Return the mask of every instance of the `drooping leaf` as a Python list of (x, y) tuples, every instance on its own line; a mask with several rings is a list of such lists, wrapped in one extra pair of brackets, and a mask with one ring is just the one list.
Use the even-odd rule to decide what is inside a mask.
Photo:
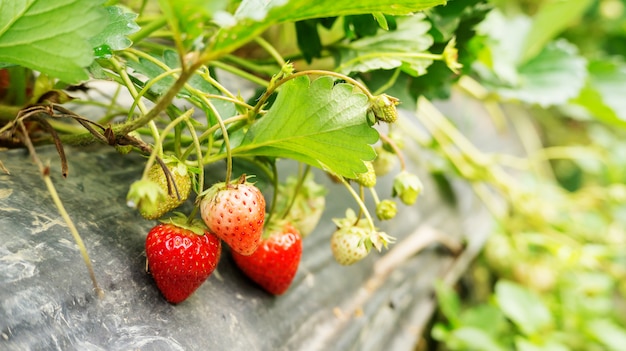
[(266, 115), (252, 125), (241, 145), (232, 151), (236, 155), (265, 156), (291, 158), (321, 168), (327, 168), (340, 175), (353, 179), (356, 173), (366, 172), (363, 160), (372, 160), (376, 155), (371, 145), (378, 140), (378, 133), (368, 125), (366, 114), (369, 105), (366, 96), (354, 90), (352, 86), (344, 83), (335, 84), (331, 77), (321, 77), (311, 82), (308, 77), (302, 76), (291, 80), (283, 85), (276, 100)]
[(107, 11), (101, 6), (102, 0), (0, 0), (0, 62), (13, 63), (51, 75), (70, 83), (75, 83), (88, 78), (85, 68), (90, 65), (94, 58), (93, 48), (88, 40), (99, 33), (106, 25)]
[(446, 0), (372, 0), (350, 1), (322, 0), (318, 1), (300, 0), (243, 0), (234, 15), (236, 22), (233, 26), (223, 28), (218, 35), (214, 44), (207, 52), (208, 58), (218, 57), (235, 49), (246, 43), (272, 25), (284, 22), (294, 22), (308, 19), (361, 14), (368, 14), (379, 12), (391, 15), (407, 15), (439, 5), (444, 4)]
[(485, 86), (498, 93), (501, 97), (543, 106), (560, 105), (577, 96), (584, 85), (587, 74), (585, 59), (579, 55), (576, 47), (563, 39), (552, 42), (545, 46), (541, 52), (529, 60), (524, 60), (525, 56), (526, 42), (533, 23), (531, 18), (523, 15), (508, 17), (498, 10), (492, 10), (477, 28), (479, 34), (486, 36), (488, 45), (483, 48), (483, 53), (479, 55), (480, 61), (476, 62), (473, 67), (483, 79)]
[(578, 97), (571, 102), (584, 107), (593, 117), (610, 124), (626, 127), (626, 84), (626, 64), (620, 61), (614, 60), (594, 60), (588, 65), (589, 77), (586, 85), (583, 89)]
[(495, 292), (497, 302), (504, 314), (526, 335), (533, 335), (550, 326), (553, 321), (551, 313), (538, 296), (526, 288), (516, 283), (504, 280), (501, 280), (496, 283)]
[(107, 25), (99, 34), (89, 39), (89, 43), (94, 49), (105, 45), (112, 50), (122, 50), (131, 46), (133, 42), (126, 36), (138, 31), (140, 28), (134, 20), (138, 15), (118, 6), (110, 6), (106, 8), (108, 14)]
[(365, 72), (377, 69), (392, 69), (400, 67), (407, 73), (413, 76), (423, 75), (432, 63), (432, 59), (422, 57), (433, 44), (433, 38), (428, 34), (430, 23), (424, 20), (424, 16), (419, 14), (398, 22), (397, 30), (382, 33), (375, 36), (361, 38), (350, 43), (341, 50), (341, 62), (337, 70), (347, 74), (353, 72)]
[(518, 84), (511, 86), (502, 85), (493, 87), (499, 95), (506, 99), (513, 99), (534, 104), (538, 104), (544, 107), (563, 104), (577, 96), (584, 85), (587, 75), (586, 60), (577, 54), (577, 48), (564, 40), (560, 40), (547, 45), (539, 55), (523, 64), (518, 69)]

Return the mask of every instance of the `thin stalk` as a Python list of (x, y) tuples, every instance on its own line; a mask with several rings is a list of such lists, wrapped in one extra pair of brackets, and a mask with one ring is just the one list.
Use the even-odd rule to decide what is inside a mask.
[[(150, 155), (146, 163), (142, 177), (144, 179), (148, 178), (149, 171), (155, 161), (159, 153), (155, 150), (162, 149), (162, 145), (163, 139), (159, 138), (155, 140), (154, 150)], [(190, 109), (169, 123), (163, 130), (162, 135), (164, 139), (174, 127), (181, 122), (186, 120), (192, 116), (194, 111), (193, 109)]]
[(269, 82), (252, 74), (233, 66), (224, 63), (219, 61), (212, 61), (208, 64), (214, 67), (219, 68), (225, 71), (229, 72), (249, 81), (254, 83), (263, 87), (269, 87)]
[(376, 90), (373, 94), (374, 95), (379, 95), (383, 93), (394, 86), (401, 72), (401, 68), (397, 68), (387, 82)]
[(272, 178), (272, 184), (274, 189), (271, 206), (267, 216), (266, 223), (270, 223), (275, 211), (276, 205), (278, 198), (278, 190), (279, 186), (278, 175), (278, 170), (276, 164), (276, 162), (272, 162), (272, 175), (271, 180)]
[(254, 38), (254, 41), (258, 44), (272, 56), (272, 57), (281, 67), (285, 65), (286, 63), (284, 59), (280, 54), (271, 44), (261, 37), (259, 36), (258, 36)]
[(134, 44), (149, 36), (154, 32), (159, 29), (163, 27), (168, 22), (164, 16), (159, 17), (151, 20), (142, 25), (140, 30), (127, 36)]
[(376, 231), (375, 225), (373, 220), (365, 204), (361, 199), (359, 195), (356, 192), (345, 179), (344, 177), (340, 176), (336, 177), (339, 178), (341, 182), (346, 188), (350, 193), (359, 206), (360, 210), (362, 211), (365, 216), (368, 223), (369, 224), (372, 231)]
[(64, 220), (78, 247), (87, 269), (95, 291), (98, 297), (102, 298), (104, 294), (97, 281), (93, 267), (86, 248), (82, 239), (78, 231), (71, 218), (67, 212), (54, 186), (49, 174), (49, 167), (45, 167), (37, 155), (35, 149), (28, 136), (28, 132), (22, 121), (18, 122), (24, 136), (24, 142), (28, 149), (34, 161), (37, 165), (43, 178), (45, 184), (50, 194), (57, 209)]

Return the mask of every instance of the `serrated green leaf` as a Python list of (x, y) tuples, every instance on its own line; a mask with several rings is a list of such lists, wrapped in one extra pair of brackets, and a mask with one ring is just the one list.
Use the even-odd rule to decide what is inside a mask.
[(515, 99), (530, 103), (535, 103), (544, 107), (563, 104), (572, 98), (577, 96), (585, 83), (587, 72), (585, 59), (578, 55), (577, 48), (563, 39), (546, 46), (542, 52), (537, 56), (519, 67), (519, 85), (512, 87), (497, 87), (496, 89), (499, 95), (505, 98)]
[(398, 22), (397, 30), (383, 33), (375, 36), (362, 38), (354, 41), (345, 46), (340, 52), (341, 56), (341, 62), (337, 70), (347, 74), (354, 72), (365, 72), (378, 69), (392, 69), (400, 67), (407, 73), (413, 76), (418, 76), (426, 73), (427, 67), (431, 65), (433, 60), (422, 57), (433, 44), (433, 39), (428, 33), (431, 24), (425, 20), (425, 15), (419, 14)]
[(391, 15), (407, 15), (439, 5), (445, 4), (446, 0), (372, 0), (350, 1), (322, 0), (318, 1), (300, 0), (243, 0), (234, 15), (236, 22), (233, 26), (222, 29), (218, 34), (214, 45), (206, 53), (212, 57), (217, 57), (234, 50), (249, 41), (272, 25), (285, 22), (294, 22), (309, 19), (349, 15), (368, 14), (379, 12)]
[(102, 30), (106, 24), (106, 10), (101, 6), (102, 0), (0, 0), (0, 62), (13, 63), (48, 74), (70, 83), (75, 83), (88, 78), (85, 68), (90, 65), (94, 58), (93, 49), (88, 40)]
[(588, 66), (589, 76), (587, 84), (578, 97), (572, 101), (572, 103), (585, 107), (593, 117), (609, 124), (626, 127), (626, 84), (626, 64), (620, 61), (612, 60), (597, 60), (591, 62)]
[(507, 17), (499, 11), (495, 10), (488, 14), (485, 20), (476, 28), (479, 33), (489, 38), (480, 62), (476, 62), (473, 66), (483, 79), (485, 86), (498, 93), (501, 97), (543, 106), (560, 105), (577, 96), (584, 85), (587, 74), (586, 65), (586, 60), (578, 54), (578, 48), (563, 39), (547, 44), (540, 53), (529, 60), (524, 61), (525, 44), (532, 27), (532, 18), (522, 15), (517, 15), (513, 17)]
[(291, 80), (283, 85), (276, 100), (266, 115), (252, 125), (241, 145), (233, 150), (233, 154), (253, 156), (267, 156), (294, 159), (321, 168), (327, 168), (340, 175), (353, 179), (356, 173), (364, 173), (367, 169), (362, 161), (374, 159), (375, 153), (371, 145), (378, 140), (378, 132), (367, 124), (366, 114), (369, 104), (366, 96), (361, 93), (355, 92), (353, 86), (343, 83), (335, 84), (331, 77), (322, 77), (311, 82), (308, 77), (302, 76)]
[(521, 61), (525, 39), (532, 25), (532, 19), (523, 15), (519, 15), (507, 17), (501, 12), (497, 10), (492, 10), (476, 28), (477, 32), (487, 38), (487, 45), (484, 49), (486, 52), (482, 55), (483, 59), (483, 64), (495, 75), (496, 79), (500, 81), (504, 84), (513, 86), (519, 84), (520, 79), (518, 75), (517, 68)]
[(90, 38), (89, 42), (93, 49), (102, 45), (106, 45), (113, 50), (122, 50), (132, 46), (132, 41), (126, 36), (138, 31), (140, 28), (134, 21), (137, 15), (119, 6), (110, 6), (106, 8), (108, 14), (107, 25), (98, 35)]
[(504, 314), (526, 335), (533, 335), (550, 326), (553, 321), (551, 313), (538, 296), (526, 288), (516, 283), (504, 280), (501, 280), (496, 283), (495, 294), (497, 302)]

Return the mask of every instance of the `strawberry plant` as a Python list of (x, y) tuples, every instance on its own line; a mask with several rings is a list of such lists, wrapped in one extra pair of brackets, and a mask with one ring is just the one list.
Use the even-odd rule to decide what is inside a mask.
[[(37, 157), (37, 145), (54, 144), (58, 150), (64, 176), (69, 175), (64, 148), (97, 142), (114, 148), (124, 155), (134, 151), (147, 157), (143, 174), (131, 185), (127, 195), (128, 205), (148, 220), (182, 221), (169, 213), (186, 203), (188, 196), (194, 200), (192, 208), (187, 210), (187, 226), (201, 216), (211, 234), (217, 235), (235, 255), (252, 256), (262, 243), (261, 236), (267, 223), (290, 221), (304, 238), (313, 231), (323, 212), (325, 190), (313, 181), (311, 167), (318, 168), (337, 180), (355, 200), (349, 227), (357, 227), (367, 254), (373, 246), (380, 250), (394, 239), (379, 229), (375, 219), (391, 220), (397, 211), (394, 199), (378, 199), (375, 166), (378, 146), (384, 144), (389, 150), (387, 160), (404, 157), (389, 134), (397, 120), (400, 100), (368, 85), (368, 72), (396, 69), (414, 77), (423, 75), (435, 60), (446, 63), (454, 75), (460, 66), (449, 53), (456, 50), (452, 39), (444, 52), (430, 52), (432, 37), (427, 33), (431, 26), (423, 11), (442, 4), (442, 0), (348, 3), (289, 1), (271, 1), (262, 5), (255, 1), (185, 2), (166, 1), (98, 1), (74, 0), (52, 4), (39, 0), (1, 1), (0, 66), (3, 74), (0, 143), (9, 147), (27, 146), (63, 217), (72, 229), (72, 215), (66, 212), (47, 168)], [(395, 185), (393, 195), (412, 205), (419, 192), (413, 181), (401, 190)], [(299, 164), (300, 171), (283, 184), (278, 161), (287, 159)], [(204, 185), (206, 167), (222, 164), (225, 174), (222, 182)], [(77, 230), (71, 229), (84, 257), (96, 290), (101, 293), (84, 244)], [(234, 77), (257, 90), (244, 95), (226, 83)], [(95, 114), (87, 117), (75, 112), (76, 105), (88, 105)], [(96, 96), (105, 83), (113, 87), (112, 95), (102, 99)], [(256, 188), (255, 177), (269, 178), (271, 188)], [(241, 162), (255, 166), (241, 174), (232, 174)], [(372, 216), (365, 190), (372, 193), (377, 216)], [(160, 270), (151, 269), (161, 290), (164, 284)], [(290, 34), (297, 38), (288, 45), (281, 37)], [(413, 175), (402, 160), (402, 175)], [(324, 63), (335, 55), (334, 66)]]
[[(27, 148), (59, 212), (80, 249), (96, 292), (102, 294), (85, 244), (58, 194), (49, 166), (38, 157), (38, 147), (52, 144), (58, 154), (62, 178), (72, 176), (64, 149), (93, 144), (116, 149), (122, 158), (129, 153), (142, 154), (143, 170), (121, 198), (146, 221), (160, 220), (146, 240), (147, 266), (167, 302), (180, 303), (194, 292), (216, 267), (222, 243), (245, 274), (272, 295), (285, 294), (294, 282), (309, 236), (327, 235), (329, 260), (335, 259), (337, 271), (372, 257), (372, 248), (382, 252), (396, 241), (393, 224), (402, 210), (417, 203), (430, 182), (417, 176), (429, 171), (439, 190), (455, 205), (454, 181), (468, 185), (492, 215), (494, 229), (467, 280), (480, 292), (470, 296), (479, 302), (466, 309), (448, 285), (437, 286), (443, 316), (431, 334), (441, 348), (464, 350), (480, 345), (485, 349), (617, 349), (626, 336), (622, 314), (605, 306), (624, 301), (624, 174), (623, 139), (626, 75), (623, 21), (626, 16), (623, 4), (613, 0), (550, 1), (425, 0), (377, 1), (232, 0), (208, 1), (139, 0), (0, 0), (0, 148)], [(492, 117), (493, 136), (487, 128), (449, 119), (438, 104), (451, 96), (455, 102), (471, 101)], [(333, 214), (333, 232), (319, 234), (315, 229), (329, 200), (338, 196), (353, 198), (352, 206)], [(504, 134), (519, 141), (522, 150), (513, 156), (500, 149), (487, 151), (485, 145)], [(344, 192), (329, 192), (316, 177), (328, 175)], [(406, 256), (385, 260), (385, 268), (400, 265)], [(474, 110), (459, 108), (448, 114), (474, 114)], [(178, 251), (168, 252), (167, 241), (175, 240)], [(11, 170), (3, 165), (0, 152), (0, 171), (10, 174)], [(382, 188), (382, 177), (392, 181), (388, 189)], [(587, 308), (592, 296), (600, 309)], [(480, 129), (483, 134), (470, 139), (472, 129)], [(191, 257), (187, 245), (203, 253)], [(576, 285), (581, 276), (592, 283)], [(569, 320), (563, 311), (574, 311)]]

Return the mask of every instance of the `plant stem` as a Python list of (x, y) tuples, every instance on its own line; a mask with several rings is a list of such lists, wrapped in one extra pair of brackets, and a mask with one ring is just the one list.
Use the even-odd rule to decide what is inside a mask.
[(168, 22), (164, 16), (160, 16), (157, 18), (151, 19), (150, 21), (146, 22), (146, 24), (141, 26), (141, 29), (138, 31), (127, 36), (134, 43), (136, 43), (147, 37), (154, 32), (159, 29), (163, 27)]
[(98, 297), (102, 298), (104, 294), (97, 281), (93, 267), (86, 248), (82, 239), (70, 216), (67, 212), (54, 186), (49, 174), (49, 167), (45, 167), (37, 155), (34, 147), (29, 138), (27, 129), (21, 120), (18, 123), (24, 136), (24, 142), (28, 149), (31, 156), (38, 167), (48, 190), (59, 213), (64, 220), (78, 247), (88, 271), (92, 283)]
[(281, 67), (285, 65), (286, 63), (284, 59), (272, 45), (260, 36), (254, 37), (254, 41), (267, 51)]
[(375, 225), (373, 220), (365, 204), (360, 197), (356, 192), (345, 179), (345, 178), (341, 176), (337, 176), (337, 177), (350, 193), (359, 206), (360, 210), (362, 211), (365, 216), (372, 231), (376, 231)]
[(218, 68), (236, 75), (259, 85), (263, 87), (269, 87), (269, 82), (245, 71), (230, 65), (224, 63), (219, 61), (211, 61), (209, 64), (214, 67)]
[(401, 68), (395, 68), (394, 72), (387, 82), (378, 88), (373, 94), (374, 95), (379, 95), (383, 93), (387, 90), (394, 86), (401, 72)]

